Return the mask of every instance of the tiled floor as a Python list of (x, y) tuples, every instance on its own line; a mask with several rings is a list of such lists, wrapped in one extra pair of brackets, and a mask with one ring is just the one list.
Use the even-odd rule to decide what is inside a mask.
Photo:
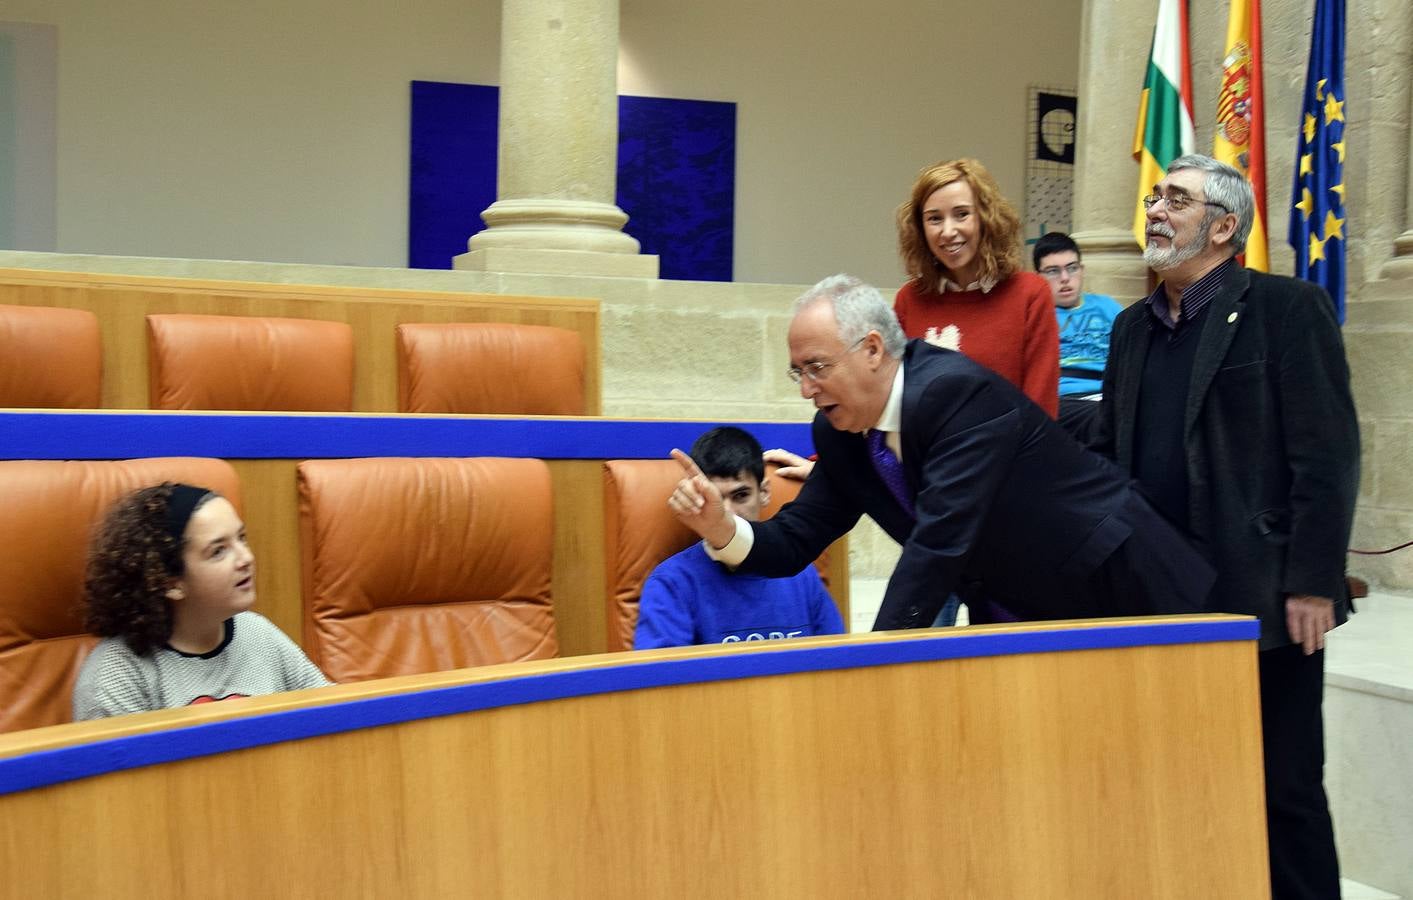
[(1341, 900), (1400, 900), (1399, 896), (1347, 879), (1341, 879)]

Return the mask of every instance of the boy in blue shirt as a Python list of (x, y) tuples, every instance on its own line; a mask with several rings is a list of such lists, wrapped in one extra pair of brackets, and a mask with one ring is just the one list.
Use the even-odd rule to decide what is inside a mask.
[(1057, 318), (1060, 345), (1059, 422), (1069, 432), (1082, 440), (1087, 431), (1101, 391), (1113, 321), (1123, 307), (1110, 296), (1082, 292), (1084, 271), (1078, 246), (1067, 234), (1050, 232), (1038, 239), (1033, 250), (1035, 269), (1050, 285)]
[[(641, 594), (634, 649), (778, 639), (845, 632), (841, 617), (813, 565), (786, 579), (736, 573), (708, 557), (699, 541), (663, 562), (649, 575)], [(693, 445), (689, 454), (706, 476), (718, 487), (730, 511), (749, 521), (759, 521), (762, 508), (768, 503), (769, 493), (761, 447), (753, 436), (739, 428), (724, 426), (705, 432)]]

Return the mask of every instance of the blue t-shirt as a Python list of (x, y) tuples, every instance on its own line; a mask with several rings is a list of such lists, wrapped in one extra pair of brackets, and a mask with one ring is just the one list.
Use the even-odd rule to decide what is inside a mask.
[[(1107, 360), (1111, 330), (1114, 319), (1124, 308), (1108, 295), (1082, 294), (1080, 303), (1071, 308), (1055, 307), (1059, 332), (1059, 349), (1061, 373), (1058, 392), (1060, 396), (1094, 393), (1102, 391), (1102, 375)], [(1066, 375), (1063, 369), (1081, 369), (1095, 372), (1092, 377)]]
[(662, 562), (649, 576), (642, 591), (634, 643), (635, 649), (766, 640), (844, 632), (841, 616), (813, 565), (792, 577), (774, 578), (733, 572), (709, 558), (699, 542)]

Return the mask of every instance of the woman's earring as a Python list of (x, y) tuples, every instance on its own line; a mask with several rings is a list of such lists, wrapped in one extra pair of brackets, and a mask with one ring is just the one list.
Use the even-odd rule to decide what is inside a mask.
[(175, 588), (168, 589), (165, 594), (166, 598), (173, 601), (180, 601), (184, 596), (183, 591), (179, 588)]

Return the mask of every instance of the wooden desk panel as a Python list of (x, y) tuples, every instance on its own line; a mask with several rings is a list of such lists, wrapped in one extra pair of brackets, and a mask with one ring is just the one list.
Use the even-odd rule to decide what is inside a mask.
[(1254, 620), (1226, 615), (878, 634), (545, 661), (352, 685), (0, 736), (0, 896), (321, 896), (692, 897), (1257, 898), (1268, 897)]

